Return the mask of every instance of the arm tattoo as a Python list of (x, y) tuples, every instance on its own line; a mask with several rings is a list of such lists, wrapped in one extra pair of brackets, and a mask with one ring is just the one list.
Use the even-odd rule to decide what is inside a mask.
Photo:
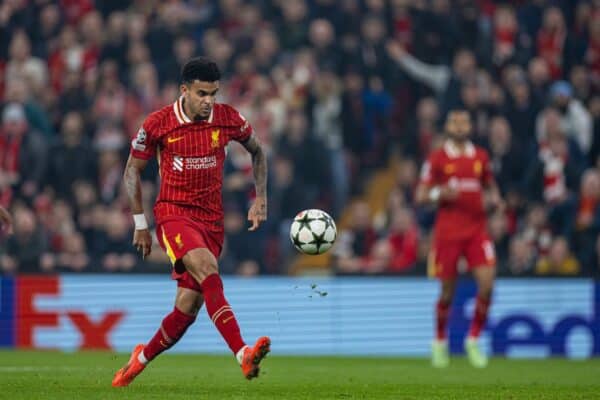
[(142, 195), (141, 188), (141, 184), (140, 173), (139, 169), (130, 162), (128, 162), (125, 171), (123, 179), (126, 191), (129, 201), (131, 212), (134, 214), (139, 214), (143, 213)]
[(255, 182), (256, 195), (259, 197), (266, 197), (267, 175), (267, 162), (265, 153), (261, 145), (253, 134), (247, 141), (242, 144), (252, 157), (253, 171)]

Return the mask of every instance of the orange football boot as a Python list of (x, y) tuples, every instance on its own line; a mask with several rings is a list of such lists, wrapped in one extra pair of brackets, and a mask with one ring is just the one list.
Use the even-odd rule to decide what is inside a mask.
[(143, 344), (138, 344), (134, 349), (128, 362), (126, 365), (117, 371), (113, 379), (112, 384), (113, 387), (124, 387), (129, 385), (144, 369), (146, 365), (141, 363), (138, 358), (139, 353), (143, 350), (144, 346)]
[(241, 367), (244, 375), (248, 380), (258, 377), (260, 369), (259, 365), (262, 359), (269, 353), (271, 341), (269, 337), (260, 337), (253, 347), (246, 347), (243, 355)]

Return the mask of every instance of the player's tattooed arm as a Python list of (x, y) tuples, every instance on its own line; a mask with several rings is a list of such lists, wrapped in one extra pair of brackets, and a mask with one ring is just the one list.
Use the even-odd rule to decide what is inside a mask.
[(255, 181), (256, 198), (248, 213), (248, 220), (252, 222), (252, 226), (248, 229), (252, 231), (257, 229), (261, 222), (265, 221), (267, 217), (267, 161), (265, 152), (262, 146), (256, 137), (253, 134), (248, 140), (242, 143), (245, 149), (250, 153), (252, 157), (253, 173)]
[(140, 214), (144, 212), (142, 203), (141, 180), (141, 173), (147, 165), (147, 161), (135, 157), (129, 156), (125, 168), (123, 179), (124, 184), (129, 201), (131, 212), (134, 214)]
[[(123, 179), (130, 206), (131, 211), (134, 216), (143, 216), (144, 213), (142, 200), (141, 181), (141, 173), (149, 161), (133, 157), (130, 155), (125, 168)], [(141, 252), (143, 258), (150, 254), (152, 242), (151, 235), (146, 225), (141, 227), (137, 226), (134, 232), (133, 243), (137, 250)], [(139, 223), (136, 220), (136, 225)], [(145, 223), (145, 218), (141, 218), (144, 220)]]

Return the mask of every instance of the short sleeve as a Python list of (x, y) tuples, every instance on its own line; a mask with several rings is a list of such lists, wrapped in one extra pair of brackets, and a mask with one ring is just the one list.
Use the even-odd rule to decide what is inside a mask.
[(249, 139), (253, 132), (253, 128), (251, 125), (242, 114), (236, 111), (234, 119), (234, 127), (230, 137), (230, 139), (243, 143)]
[(152, 128), (147, 118), (143, 124), (141, 128), (140, 128), (131, 142), (131, 149), (130, 153), (133, 157), (142, 159), (147, 160), (155, 156), (156, 150), (156, 143), (157, 141), (155, 133), (155, 129)]
[(435, 162), (435, 158), (432, 153), (428, 158), (424, 164), (423, 164), (421, 169), (419, 183), (427, 185), (434, 185), (438, 182), (437, 163)]

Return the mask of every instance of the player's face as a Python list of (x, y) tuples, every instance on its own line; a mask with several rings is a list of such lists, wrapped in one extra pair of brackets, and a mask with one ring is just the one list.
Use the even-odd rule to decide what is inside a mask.
[(468, 112), (462, 111), (454, 111), (449, 114), (446, 123), (446, 132), (451, 138), (455, 140), (462, 141), (467, 140), (471, 133), (472, 125), (470, 116)]
[(181, 85), (181, 91), (185, 101), (185, 107), (190, 113), (189, 117), (193, 119), (205, 119), (209, 117), (215, 102), (217, 93), (219, 88), (219, 81), (209, 82), (195, 80), (190, 84), (185, 84)]

